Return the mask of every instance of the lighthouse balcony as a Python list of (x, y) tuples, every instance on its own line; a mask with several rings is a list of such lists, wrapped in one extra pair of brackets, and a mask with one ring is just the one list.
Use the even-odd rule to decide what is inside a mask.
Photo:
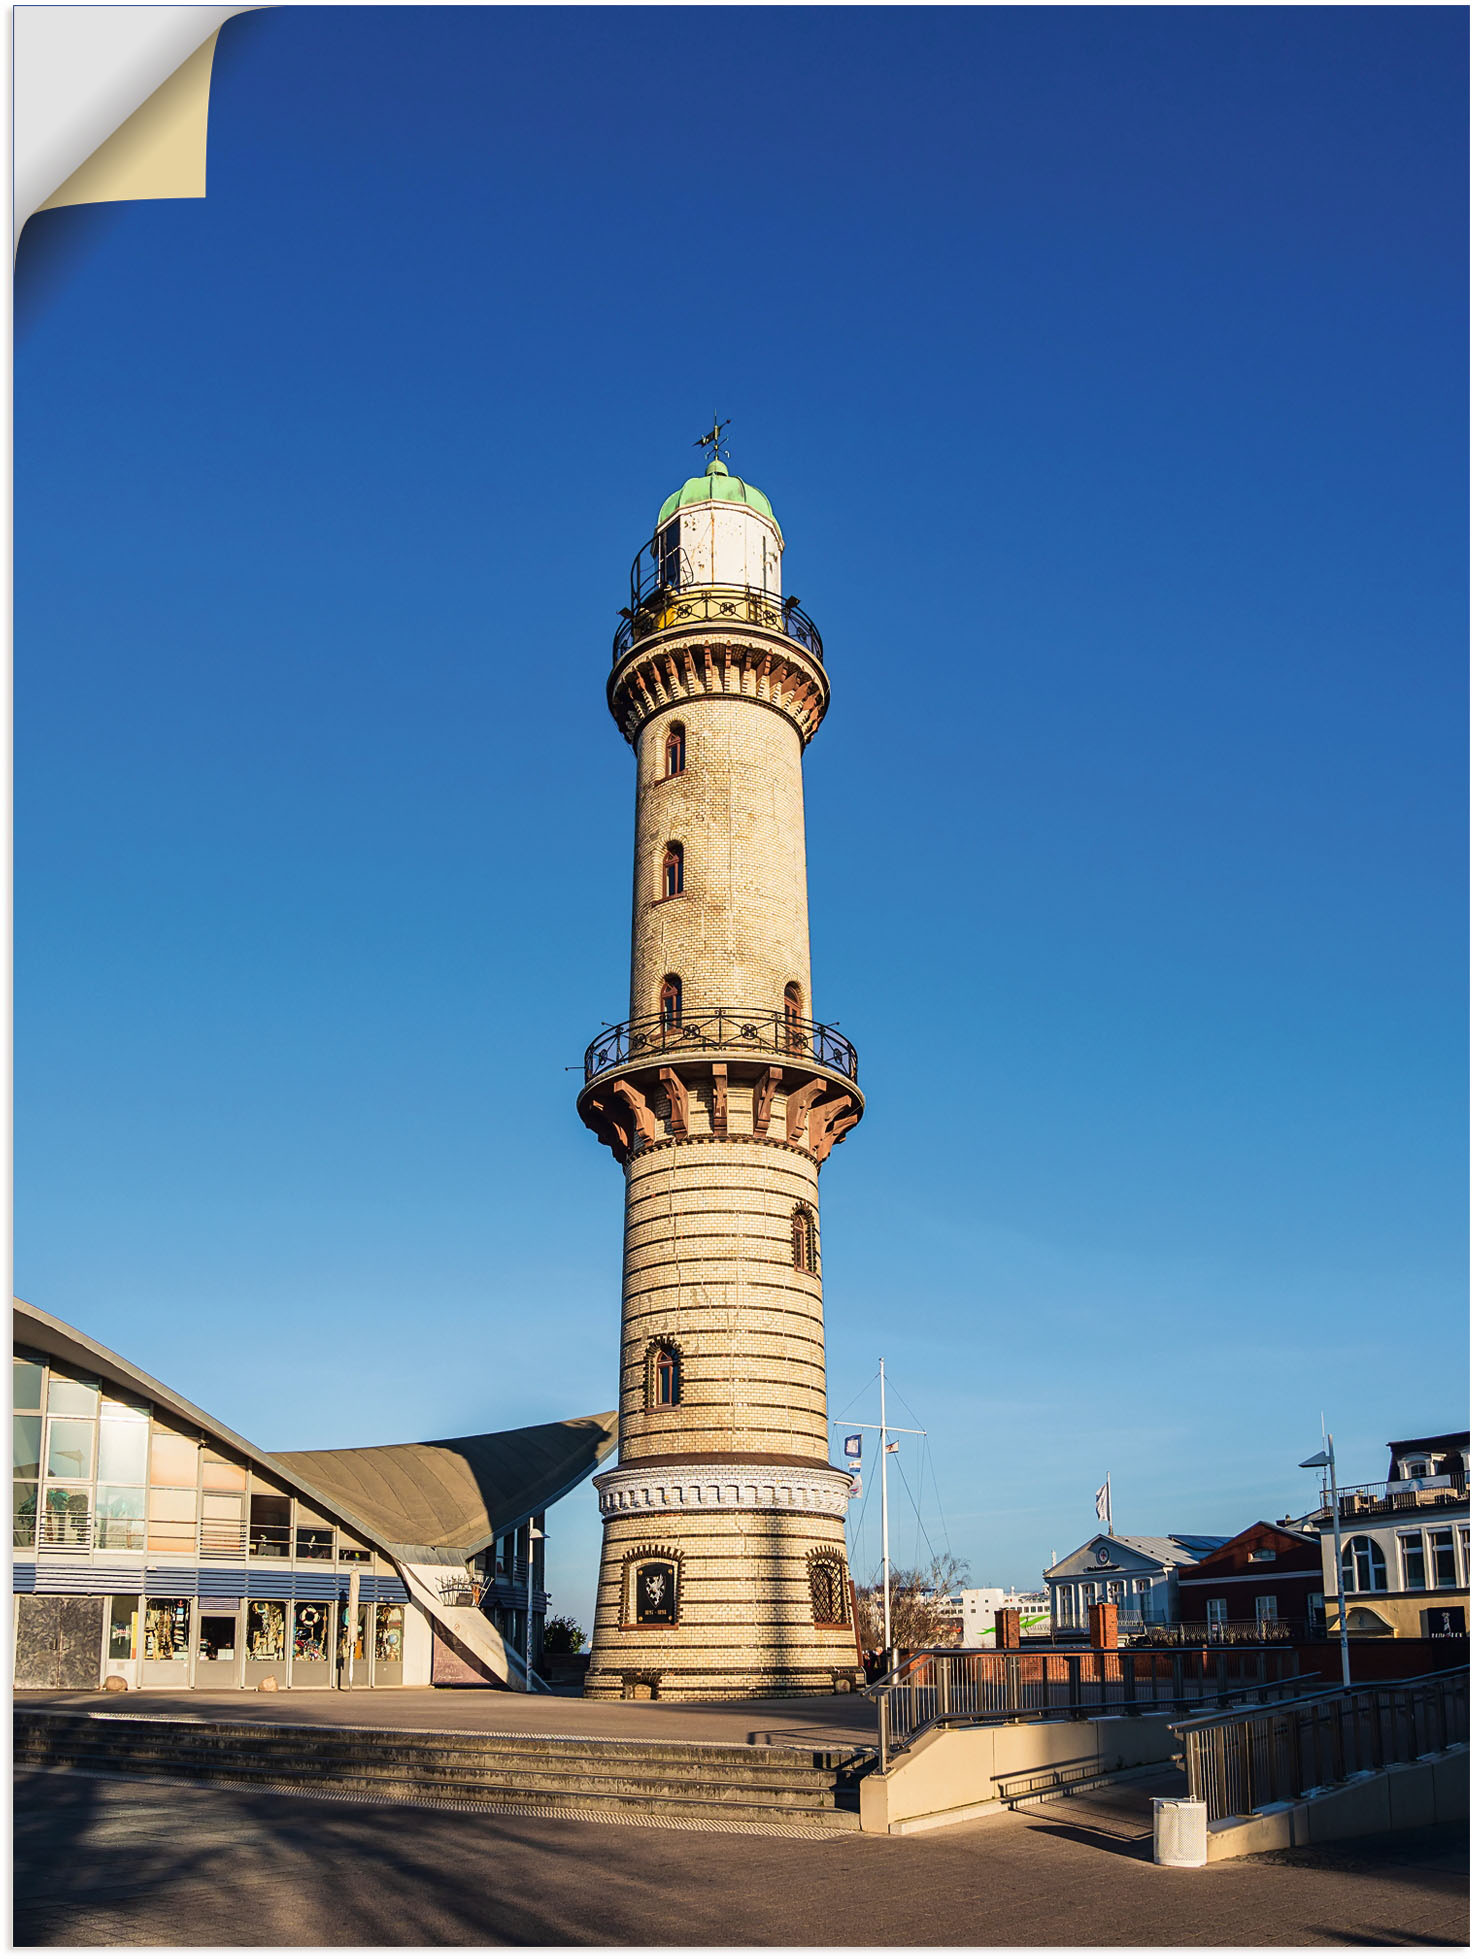
[(819, 1166), (862, 1116), (864, 1101), (857, 1082), (857, 1056), (851, 1043), (830, 1026), (789, 1017), (781, 1010), (720, 1008), (671, 1020), (652, 1015), (606, 1029), (587, 1049), (578, 1108), (584, 1122), (622, 1163), (647, 1147), (695, 1142), (780, 1144), (805, 1151)]
[(697, 629), (706, 625), (753, 628), (777, 635), (803, 649), (822, 666), (823, 643), (816, 625), (795, 599), (786, 599), (761, 587), (716, 585), (689, 587), (658, 585), (624, 611), (614, 636), (612, 657), (615, 668), (634, 645), (665, 632)]
[(611, 1071), (648, 1063), (658, 1058), (720, 1052), (765, 1054), (789, 1062), (808, 1061), (857, 1083), (858, 1069), (856, 1049), (835, 1027), (790, 1016), (782, 1009), (738, 1009), (721, 1007), (703, 1012), (687, 1011), (675, 1020), (658, 1014), (632, 1019), (607, 1029), (586, 1048), (584, 1063), (585, 1084)]

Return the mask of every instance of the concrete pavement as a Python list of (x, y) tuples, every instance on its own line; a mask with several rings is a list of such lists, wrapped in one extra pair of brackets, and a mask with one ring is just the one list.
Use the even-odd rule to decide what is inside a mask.
[(1466, 1944), (1466, 1842), (1461, 1830), (1422, 1832), (1186, 1872), (1155, 1869), (1138, 1808), (1074, 1799), (911, 1838), (841, 1836), (819, 1841), (472, 1814), (93, 1778), (67, 1773), (25, 1773), (16, 1781), (16, 1942), (21, 1945), (325, 1946), (454, 1945), (1210, 1945)]

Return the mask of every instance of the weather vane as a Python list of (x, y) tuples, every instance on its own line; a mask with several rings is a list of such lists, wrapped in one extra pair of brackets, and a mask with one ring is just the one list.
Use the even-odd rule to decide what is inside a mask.
[(692, 446), (708, 449), (712, 452), (709, 461), (716, 461), (720, 459), (724, 430), (730, 426), (730, 417), (723, 422), (717, 417), (713, 417), (713, 425), (711, 431), (696, 440)]

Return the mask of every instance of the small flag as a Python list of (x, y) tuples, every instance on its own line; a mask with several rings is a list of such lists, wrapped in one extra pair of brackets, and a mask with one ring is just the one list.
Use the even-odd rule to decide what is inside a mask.
[(849, 1499), (853, 1500), (863, 1495), (862, 1471), (856, 1470), (850, 1473), (850, 1484)]
[(899, 1447), (898, 1442), (893, 1441), (886, 1444), (886, 1451), (889, 1453), (898, 1453)]
[(1107, 1524), (1111, 1523), (1111, 1501), (1110, 1480), (1107, 1475), (1105, 1482), (1096, 1492), (1095, 1501), (1096, 1517)]
[(857, 1459), (862, 1457), (862, 1434), (854, 1434), (844, 1438), (844, 1452), (847, 1457)]

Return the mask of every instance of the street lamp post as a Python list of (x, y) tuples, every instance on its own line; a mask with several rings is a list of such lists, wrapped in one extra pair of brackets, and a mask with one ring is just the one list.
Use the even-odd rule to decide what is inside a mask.
[(1343, 1685), (1348, 1688), (1351, 1683), (1343, 1568), (1341, 1524), (1333, 1436), (1326, 1433), (1324, 1449), (1302, 1462), (1299, 1466), (1306, 1469), (1328, 1469), (1333, 1513), (1336, 1585)]

